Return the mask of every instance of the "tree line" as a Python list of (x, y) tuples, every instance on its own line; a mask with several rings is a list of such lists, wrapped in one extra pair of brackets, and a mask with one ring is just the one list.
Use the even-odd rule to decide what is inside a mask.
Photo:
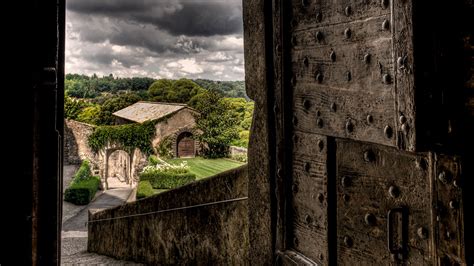
[[(165, 79), (155, 79), (147, 77), (141, 77), (123, 78), (115, 77), (111, 74), (107, 76), (99, 77), (95, 74), (90, 76), (79, 74), (66, 74), (65, 79), (65, 90), (69, 96), (79, 98), (95, 98), (104, 95), (122, 93), (129, 91), (133, 91), (141, 94), (145, 93), (154, 82), (158, 81), (162, 81), (164, 86), (173, 82), (173, 80)], [(245, 86), (244, 81), (218, 81), (202, 79), (191, 80), (200, 87), (209, 90), (218, 90), (224, 97), (239, 98), (248, 98), (245, 92)]]

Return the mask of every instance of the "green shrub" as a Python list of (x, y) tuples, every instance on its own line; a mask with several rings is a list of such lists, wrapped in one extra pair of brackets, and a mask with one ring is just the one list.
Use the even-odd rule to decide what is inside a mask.
[(90, 167), (90, 163), (86, 160), (84, 160), (81, 165), (80, 167), (75, 174), (72, 181), (73, 183), (80, 180), (85, 180), (89, 178), (92, 175)]
[(239, 132), (239, 138), (232, 141), (232, 143), (231, 143), (233, 146), (242, 147), (248, 148), (249, 139), (250, 131), (246, 130), (244, 130)]
[(145, 181), (147, 180), (143, 181), (140, 181), (138, 185), (137, 191), (136, 198), (139, 199), (143, 198), (148, 197), (154, 194), (154, 191), (152, 186), (149, 181)]
[(238, 155), (234, 155), (230, 158), (237, 161), (246, 163), (248, 158), (247, 154), (236, 154)]
[(90, 176), (86, 178), (74, 179), (71, 186), (66, 189), (65, 194), (65, 201), (67, 201), (77, 205), (83, 205), (87, 204), (91, 201), (98, 189), (100, 182), (100, 178), (97, 176)]
[(149, 165), (157, 165), (159, 162), (160, 164), (160, 162), (156, 156), (155, 155), (151, 155), (148, 157), (148, 161)]
[(140, 174), (140, 181), (149, 181), (153, 188), (158, 189), (169, 189), (179, 187), (194, 181), (196, 178), (196, 174), (186, 173), (182, 173), (164, 172), (155, 171), (151, 172), (144, 172)]

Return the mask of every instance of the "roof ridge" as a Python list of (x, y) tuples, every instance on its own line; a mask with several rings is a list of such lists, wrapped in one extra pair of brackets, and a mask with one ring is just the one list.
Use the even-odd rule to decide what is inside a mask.
[(169, 105), (186, 106), (186, 107), (189, 105), (182, 103), (175, 103), (165, 102), (161, 102), (145, 101), (142, 100), (137, 102), (138, 103), (145, 103), (156, 104)]
[(158, 119), (165, 116), (170, 115), (181, 110), (188, 109), (194, 112), (198, 112), (185, 104), (166, 103), (145, 101), (140, 101), (119, 110), (113, 113), (112, 115), (131, 121), (142, 123), (149, 120), (153, 120)]

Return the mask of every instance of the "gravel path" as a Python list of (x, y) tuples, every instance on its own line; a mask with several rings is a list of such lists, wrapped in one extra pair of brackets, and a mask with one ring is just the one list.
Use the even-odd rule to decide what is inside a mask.
[[(133, 262), (122, 261), (92, 253), (87, 253), (87, 229), (86, 224), (88, 217), (88, 209), (101, 209), (114, 207), (123, 204), (129, 198), (132, 189), (125, 187), (104, 191), (98, 191), (95, 197), (89, 205), (79, 206), (63, 201), (63, 215), (61, 259), (61, 265), (141, 265)], [(64, 190), (70, 182), (78, 166), (70, 165), (64, 165), (64, 186)]]

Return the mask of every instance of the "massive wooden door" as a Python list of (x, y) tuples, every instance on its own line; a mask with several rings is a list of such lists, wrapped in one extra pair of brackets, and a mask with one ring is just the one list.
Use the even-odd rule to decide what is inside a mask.
[(179, 135), (177, 139), (177, 157), (194, 157), (195, 153), (195, 142), (192, 134), (188, 132), (184, 132)]
[[(289, 1), (275, 0), (272, 5), (273, 41), (272, 49), (274, 118), (275, 167), (275, 244), (277, 262), (285, 264), (387, 265), (391, 264), (440, 265), (465, 263), (464, 227), (462, 181), (462, 155), (472, 158), (463, 148), (458, 126), (472, 120), (472, 95), (453, 92), (449, 83), (459, 76), (455, 71), (467, 71), (456, 65), (449, 69), (447, 55), (455, 57), (462, 53), (463, 46), (438, 39), (442, 30), (449, 30), (450, 26), (429, 24), (443, 14), (443, 3), (435, 1), (428, 6), (408, 1), (372, 0), (295, 0)], [(448, 9), (452, 11), (474, 6), (466, 2)], [(459, 32), (458, 37), (450, 33), (451, 38), (458, 38), (467, 32)], [(473, 83), (466, 83), (462, 86), (469, 88)]]

